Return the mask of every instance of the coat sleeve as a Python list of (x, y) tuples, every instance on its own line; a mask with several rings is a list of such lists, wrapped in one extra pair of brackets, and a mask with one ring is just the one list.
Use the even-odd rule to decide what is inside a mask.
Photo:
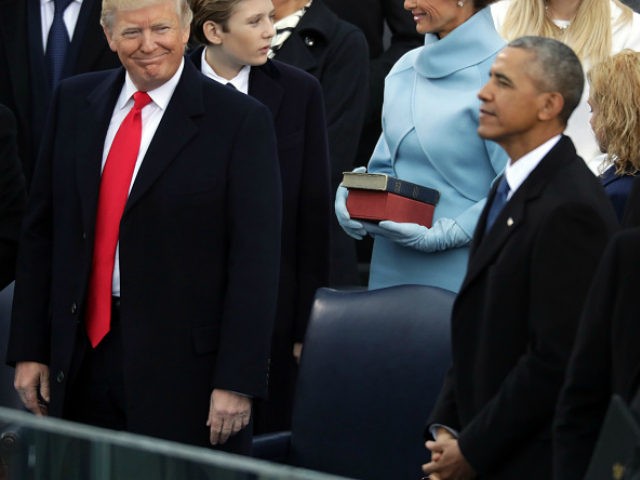
[(440, 425), (445, 426), (456, 431), (460, 431), (460, 424), (455, 396), (455, 377), (453, 373), (453, 369), (450, 367), (446, 374), (443, 386), (439, 394), (434, 407), (429, 417), (424, 434), (425, 439), (431, 438), (430, 431), (431, 427), (435, 425)]
[(344, 36), (334, 50), (328, 55), (322, 79), (323, 91), (325, 101), (331, 165), (332, 192), (336, 189), (342, 179), (342, 172), (352, 170), (356, 154), (367, 107), (369, 94), (367, 89), (369, 73), (368, 56), (368, 49), (365, 37), (360, 30), (353, 29)]
[(546, 426), (550, 426), (574, 340), (583, 303), (595, 270), (611, 230), (602, 217), (593, 209), (582, 204), (569, 203), (556, 208), (540, 223), (533, 240), (530, 263), (528, 299), (529, 310), (525, 314), (530, 341), (528, 349), (504, 379), (498, 391), (462, 431), (459, 440), (461, 452), (479, 475), (495, 469), (526, 442), (548, 434)]
[(50, 359), (50, 322), (51, 318), (50, 293), (51, 287), (53, 231), (52, 164), (56, 137), (64, 139), (64, 135), (57, 134), (58, 126), (56, 120), (60, 105), (60, 89), (58, 89), (50, 107), (48, 121), (30, 188), (26, 211), (20, 236), (16, 269), (16, 281), (13, 300), (12, 318), (7, 351), (7, 363), (12, 364), (21, 361), (34, 361), (48, 365)]
[(618, 298), (622, 279), (619, 275), (618, 266), (625, 261), (620, 255), (617, 242), (613, 240), (607, 250), (596, 274), (586, 302), (576, 341), (576, 345), (568, 366), (566, 380), (559, 399), (554, 427), (554, 478), (566, 480), (578, 480), (582, 478), (588, 465), (612, 392), (611, 335), (611, 320), (615, 313), (615, 307), (622, 299)]
[(332, 213), (330, 178), (330, 166), (324, 107), (320, 85), (314, 81), (306, 106), (306, 117), (304, 151), (304, 160), (301, 184), (296, 235), (298, 292), (294, 330), (294, 341), (299, 342), (303, 341), (316, 288), (327, 285), (329, 280), (329, 235)]
[(282, 202), (280, 176), (273, 123), (270, 113), (263, 105), (256, 105), (247, 111), (233, 138), (233, 152), (227, 180), (228, 210), (226, 221), (229, 234), (227, 264), (227, 280), (221, 326), (219, 347), (213, 381), (214, 388), (229, 390), (257, 397), (265, 397), (267, 389), (268, 360), (277, 299), (280, 257)]
[(17, 153), (16, 135), (17, 135), (15, 118), (10, 110), (0, 104), (0, 290), (14, 280), (15, 272), (15, 266), (20, 226), (26, 203), (25, 183)]

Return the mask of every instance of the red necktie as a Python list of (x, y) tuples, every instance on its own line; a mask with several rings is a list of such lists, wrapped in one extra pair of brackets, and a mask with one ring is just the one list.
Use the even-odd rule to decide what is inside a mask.
[(112, 281), (116, 247), (119, 236), (119, 225), (127, 199), (133, 173), (139, 151), (142, 130), (141, 111), (152, 100), (146, 92), (137, 92), (133, 95), (134, 105), (122, 122), (115, 136), (106, 160), (101, 179), (97, 209), (93, 258), (89, 285), (86, 324), (87, 332), (91, 345), (95, 348), (108, 332), (110, 328), (112, 297)]

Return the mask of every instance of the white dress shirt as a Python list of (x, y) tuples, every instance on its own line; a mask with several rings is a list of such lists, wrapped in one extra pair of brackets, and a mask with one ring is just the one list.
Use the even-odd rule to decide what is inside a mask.
[(229, 80), (222, 77), (216, 73), (206, 60), (206, 54), (207, 48), (205, 47), (202, 52), (201, 65), (201, 71), (205, 76), (225, 85), (230, 82), (238, 91), (248, 95), (249, 81), (249, 76), (251, 67), (249, 65), (245, 65), (238, 73), (235, 77)]
[(541, 145), (526, 154), (515, 162), (509, 159), (505, 168), (504, 175), (510, 189), (507, 199), (510, 199), (517, 190), (541, 161), (556, 144), (560, 139), (562, 135), (556, 135)]
[[(46, 52), (47, 42), (49, 31), (53, 22), (55, 6), (53, 0), (40, 0), (41, 26), (42, 33), (43, 51)], [(70, 39), (72, 41), (82, 4), (82, 0), (73, 0), (66, 9), (63, 15), (63, 19)]]
[[(140, 146), (129, 189), (130, 192), (147, 150), (159, 125), (181, 76), (184, 66), (184, 58), (178, 69), (172, 78), (156, 89), (147, 92), (153, 101), (143, 108), (141, 113), (142, 123), (142, 130)], [(103, 149), (102, 164), (103, 170), (112, 143), (120, 125), (133, 106), (134, 102), (133, 95), (138, 90), (127, 72), (125, 82), (116, 103), (107, 132)], [(119, 242), (116, 248), (112, 285), (112, 295), (120, 297)]]

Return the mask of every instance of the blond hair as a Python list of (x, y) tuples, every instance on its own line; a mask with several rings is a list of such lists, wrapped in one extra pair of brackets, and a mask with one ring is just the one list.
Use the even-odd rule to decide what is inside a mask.
[(501, 33), (508, 41), (524, 35), (535, 35), (553, 38), (561, 41), (571, 47), (582, 61), (588, 60), (591, 64), (602, 60), (611, 54), (613, 28), (619, 24), (626, 24), (632, 21), (632, 10), (618, 0), (611, 0), (620, 8), (622, 13), (617, 20), (617, 24), (612, 26), (610, 0), (581, 0), (574, 18), (566, 29), (558, 28), (546, 13), (546, 0), (512, 0), (507, 11), (504, 22), (501, 28)]
[(590, 98), (597, 113), (592, 119), (592, 125), (601, 145), (607, 156), (607, 161), (615, 166), (617, 174), (633, 174), (640, 171), (640, 53), (626, 49), (594, 65), (587, 74), (587, 78), (590, 84)]
[(102, 26), (111, 32), (113, 27), (116, 12), (119, 10), (132, 10), (149, 6), (165, 3), (170, 1), (174, 1), (176, 5), (176, 11), (181, 22), (182, 27), (185, 28), (190, 25), (192, 18), (192, 12), (187, 0), (102, 0), (102, 8), (100, 22)]

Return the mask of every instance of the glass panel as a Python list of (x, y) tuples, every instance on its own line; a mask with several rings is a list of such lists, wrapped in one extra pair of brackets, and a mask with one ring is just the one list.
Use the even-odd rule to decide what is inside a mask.
[(0, 408), (0, 431), (4, 432), (0, 444), (0, 480), (218, 480), (340, 480), (345, 478), (276, 464), (249, 458), (127, 433), (102, 429), (53, 418), (40, 418), (21, 411), (4, 408)]

